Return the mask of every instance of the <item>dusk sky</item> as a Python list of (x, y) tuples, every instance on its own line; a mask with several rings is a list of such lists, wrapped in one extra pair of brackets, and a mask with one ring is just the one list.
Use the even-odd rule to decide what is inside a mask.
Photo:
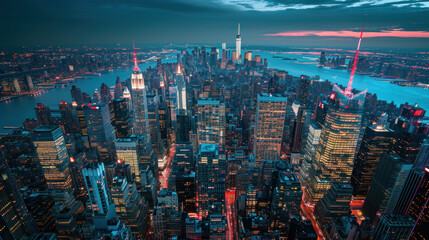
[(367, 13), (365, 32), (365, 47), (416, 48), (429, 48), (429, 1), (409, 0), (259, 0), (75, 0), (71, 1), (59, 0), (0, 0), (0, 7), (0, 47), (44, 44), (124, 44), (129, 45), (133, 39), (137, 44), (170, 43), (233, 43), (237, 29), (237, 24), (241, 23), (243, 45), (265, 45), (315, 47), (355, 47), (360, 28)]

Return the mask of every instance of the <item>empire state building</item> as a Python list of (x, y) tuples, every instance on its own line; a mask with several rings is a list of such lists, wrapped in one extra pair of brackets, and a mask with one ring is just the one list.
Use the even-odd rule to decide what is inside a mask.
[(134, 53), (133, 58), (134, 66), (133, 71), (131, 77), (132, 99), (134, 119), (133, 128), (133, 133), (137, 135), (148, 135), (149, 131), (149, 126), (147, 105), (146, 90), (143, 75), (137, 64), (137, 59), (135, 51), (134, 43), (133, 42)]

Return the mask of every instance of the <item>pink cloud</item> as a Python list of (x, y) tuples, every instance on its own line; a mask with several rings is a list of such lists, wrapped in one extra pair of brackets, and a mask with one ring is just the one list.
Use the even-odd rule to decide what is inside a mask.
[[(311, 36), (330, 37), (352, 37), (359, 38), (360, 32), (346, 31), (289, 31), (287, 32), (283, 32), (271, 34), (263, 34), (266, 36), (274, 36), (295, 37)], [(429, 32), (425, 31), (415, 31), (393, 30), (388, 31), (374, 32), (364, 32), (363, 36), (364, 38), (383, 37), (391, 37), (412, 38), (429, 38)]]

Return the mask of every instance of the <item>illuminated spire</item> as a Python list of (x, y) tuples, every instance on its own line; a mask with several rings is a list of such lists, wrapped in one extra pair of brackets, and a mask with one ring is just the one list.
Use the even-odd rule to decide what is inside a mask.
[(238, 32), (237, 37), (241, 36), (240, 35), (240, 22), (238, 25)]
[(178, 67), (177, 74), (182, 74), (181, 70), (181, 66), (179, 64)]
[(133, 43), (133, 52), (134, 50), (133, 57), (134, 67), (133, 71), (137, 72), (141, 71), (138, 66), (137, 61), (137, 59), (136, 54), (134, 40)]
[(348, 84), (348, 87), (344, 90), (345, 95), (350, 96), (351, 94), (352, 87), (353, 81), (354, 76), (358, 59), (358, 55), (362, 38), (363, 35), (364, 25), (361, 30), (361, 32), (358, 44), (356, 53), (354, 59), (354, 60), (350, 77)]

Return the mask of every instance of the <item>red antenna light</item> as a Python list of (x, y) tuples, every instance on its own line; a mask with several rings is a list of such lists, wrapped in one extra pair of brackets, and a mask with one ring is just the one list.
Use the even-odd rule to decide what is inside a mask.
[(350, 96), (351, 94), (352, 87), (353, 81), (354, 76), (358, 59), (358, 55), (362, 38), (363, 34), (364, 26), (363, 24), (361, 31), (361, 32), (357, 49), (354, 59), (354, 60), (350, 77), (348, 84), (348, 86), (345, 90), (345, 95)]
[(138, 67), (136, 54), (134, 40), (133, 43), (133, 52), (134, 50), (133, 57), (134, 67), (133, 71), (140, 71), (139, 67)]

